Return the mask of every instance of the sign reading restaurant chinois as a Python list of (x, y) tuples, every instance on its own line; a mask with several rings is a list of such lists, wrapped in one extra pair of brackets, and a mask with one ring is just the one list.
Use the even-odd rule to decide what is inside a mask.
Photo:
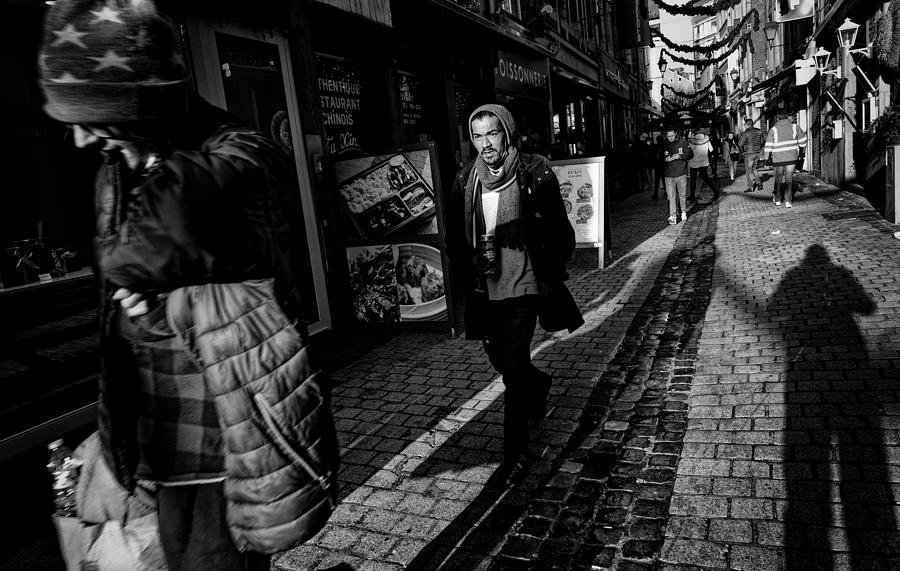
[(362, 16), (371, 20), (387, 26), (392, 26), (392, 20), (390, 6), (390, 0), (316, 0), (321, 3), (329, 5), (348, 12)]
[(543, 99), (549, 99), (549, 64), (547, 59), (530, 59), (510, 52), (498, 51), (498, 61), (495, 71), (495, 88), (517, 94)]

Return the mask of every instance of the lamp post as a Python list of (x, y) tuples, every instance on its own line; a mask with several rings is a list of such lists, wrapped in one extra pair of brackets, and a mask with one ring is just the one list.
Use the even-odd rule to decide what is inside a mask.
[(736, 88), (740, 78), (740, 73), (738, 69), (732, 69), (730, 73), (730, 76), (733, 81), (734, 85), (735, 89)]
[(839, 65), (834, 69), (829, 69), (832, 55), (831, 51), (825, 50), (822, 46), (814, 53), (814, 57), (817, 69), (822, 75), (833, 75), (834, 77), (839, 79), (841, 76), (841, 68)]
[(665, 72), (667, 68), (667, 61), (664, 57), (662, 53), (661, 52), (660, 57), (658, 63), (658, 69), (659, 67), (661, 73), (665, 73)]
[(840, 47), (844, 49), (848, 49), (852, 48), (856, 41), (858, 30), (861, 25), (852, 22), (848, 17), (841, 26), (837, 30), (838, 42)]
[(775, 39), (776, 39), (778, 30), (778, 23), (773, 20), (769, 20), (764, 26), (764, 32), (770, 49), (773, 47)]

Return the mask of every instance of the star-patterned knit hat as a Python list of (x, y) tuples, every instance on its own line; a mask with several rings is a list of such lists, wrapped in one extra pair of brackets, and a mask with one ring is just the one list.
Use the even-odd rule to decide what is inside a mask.
[(45, 112), (52, 117), (65, 123), (110, 124), (175, 117), (186, 113), (188, 97), (188, 76), (175, 26), (169, 19), (161, 14), (152, 0), (59, 0), (49, 9), (44, 26), (44, 34), (39, 59), (42, 89), (46, 98)]

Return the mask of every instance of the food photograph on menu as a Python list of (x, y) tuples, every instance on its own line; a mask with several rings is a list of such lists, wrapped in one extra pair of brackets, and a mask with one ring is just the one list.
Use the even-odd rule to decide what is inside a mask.
[(339, 201), (346, 218), (343, 225), (346, 239), (368, 239), (409, 235), (434, 235), (438, 234), (434, 188), (431, 171), (431, 157), (428, 149), (338, 161), (335, 165)]
[(447, 304), (440, 250), (427, 244), (409, 243), (401, 244), (364, 246), (347, 248), (347, 257), (354, 318), (360, 323), (391, 323), (415, 321), (440, 321), (447, 318)]

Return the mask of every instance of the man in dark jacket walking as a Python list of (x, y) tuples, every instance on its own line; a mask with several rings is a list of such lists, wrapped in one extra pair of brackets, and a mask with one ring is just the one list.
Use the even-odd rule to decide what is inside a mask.
[(547, 330), (574, 330), (584, 323), (579, 310), (564, 284), (568, 276), (565, 267), (574, 250), (575, 236), (564, 207), (557, 178), (544, 157), (522, 153), (514, 146), (515, 122), (504, 106), (489, 104), (477, 108), (469, 118), (470, 137), (478, 153), (477, 158), (458, 173), (453, 186), (447, 238), (448, 248), (466, 299), (465, 330), (467, 339), (481, 339), (491, 364), (502, 375), (505, 387), (504, 438), (504, 459), (494, 479), (504, 485), (513, 485), (527, 472), (529, 435), (528, 421), (543, 418), (551, 383), (551, 376), (537, 369), (531, 362), (530, 348), (537, 321)]
[[(670, 225), (685, 221), (687, 217), (687, 192), (689, 168), (688, 162), (694, 155), (690, 145), (687, 140), (674, 130), (667, 130), (666, 135), (666, 141), (663, 147), (664, 163), (664, 182), (669, 204), (669, 216), (668, 221)], [(680, 220), (677, 216), (680, 208)]]
[(48, 115), (71, 126), (76, 146), (102, 149), (106, 159), (97, 178), (96, 198), (97, 218), (96, 259), (102, 289), (101, 326), (102, 371), (98, 422), (106, 460), (122, 484), (131, 490), (143, 480), (155, 483), (161, 541), (169, 569), (268, 569), (268, 555), (239, 552), (230, 535), (223, 492), (226, 475), (222, 434), (213, 400), (201, 371), (173, 333), (166, 319), (166, 296), (183, 286), (274, 278), (281, 307), (296, 318), (300, 305), (296, 288), (292, 288), (289, 226), (284, 207), (290, 179), (287, 160), (269, 138), (238, 126), (229, 115), (192, 95), (175, 26), (148, 0), (116, 5), (77, 0), (58, 0), (48, 12), (39, 62)]
[(745, 130), (739, 135), (737, 144), (744, 158), (747, 183), (747, 187), (744, 192), (750, 193), (762, 188), (762, 183), (757, 169), (765, 141), (765, 136), (759, 128), (755, 127), (752, 119), (748, 117), (745, 121)]

